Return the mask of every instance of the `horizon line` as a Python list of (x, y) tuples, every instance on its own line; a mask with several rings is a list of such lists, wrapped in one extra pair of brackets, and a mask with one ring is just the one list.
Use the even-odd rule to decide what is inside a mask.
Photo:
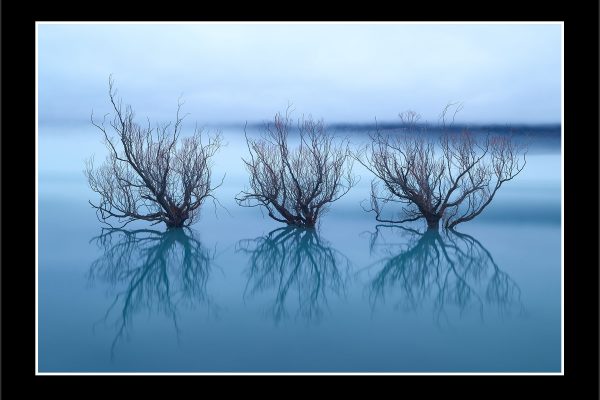
[[(550, 122), (478, 122), (463, 121), (445, 125), (446, 129), (471, 128), (502, 128), (507, 129), (517, 127), (533, 127), (560, 128), (562, 125), (562, 121)], [(374, 127), (378, 126), (400, 128), (409, 126), (410, 125), (393, 120), (354, 121), (348, 122), (339, 120), (330, 122), (323, 118), (317, 118), (314, 120), (319, 121), (323, 120), (326, 127)], [(225, 127), (242, 126), (246, 125), (249, 127), (263, 126), (272, 122), (271, 118), (262, 120), (216, 121), (208, 121), (202, 124), (197, 124), (200, 126), (208, 126), (215, 127), (220, 125)], [(40, 118), (38, 122), (38, 126), (47, 125), (88, 125), (90, 117), (78, 119), (56, 119), (52, 118), (48, 119)], [(415, 123), (413, 126), (420, 127), (426, 127), (433, 130), (438, 130), (444, 127), (436, 123), (426, 123)], [(156, 123), (167, 122), (162, 120), (158, 119)], [(191, 119), (189, 122), (200, 122)]]

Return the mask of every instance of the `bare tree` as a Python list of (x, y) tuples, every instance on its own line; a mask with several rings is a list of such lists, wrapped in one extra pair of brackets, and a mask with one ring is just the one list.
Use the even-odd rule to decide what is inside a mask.
[(352, 160), (348, 142), (344, 141), (336, 143), (334, 136), (328, 132), (322, 120), (316, 121), (310, 116), (297, 120), (298, 138), (299, 142), (297, 148), (290, 148), (289, 140), (293, 129), (293, 122), (291, 118), (291, 107), (287, 107), (285, 114), (277, 113), (272, 124), (267, 124), (260, 139), (245, 138), (251, 158), (243, 159), (250, 176), (250, 188), (239, 193), (236, 198), (239, 205), (248, 207), (261, 206), (267, 210), (270, 217), (277, 221), (296, 226), (314, 227), (318, 219), (331, 203), (344, 196), (355, 183), (355, 178), (352, 174)]
[[(445, 228), (452, 229), (458, 224), (469, 221), (478, 216), (491, 202), (502, 185), (519, 174), (526, 164), (526, 146), (517, 143), (511, 136), (487, 136), (483, 140), (467, 130), (455, 134), (446, 129), (447, 116), (453, 104), (449, 104), (442, 113), (442, 132), (437, 143), (429, 134), (426, 127), (419, 124), (419, 114), (411, 111), (400, 114), (403, 124), (404, 135), (384, 133), (378, 129), (370, 135), (371, 142), (356, 159), (377, 177), (372, 181), (369, 211), (375, 212), (376, 220), (387, 223), (401, 223), (425, 219), (429, 229), (438, 229), (441, 219)], [(384, 218), (381, 214), (386, 203), (399, 203), (403, 208), (398, 218)], [(455, 109), (453, 117), (459, 109)]]
[(109, 96), (114, 115), (109, 120), (109, 124), (116, 137), (111, 134), (106, 124), (108, 113), (101, 122), (96, 122), (92, 112), (91, 121), (102, 133), (109, 153), (104, 163), (96, 169), (92, 159), (88, 160), (84, 171), (92, 190), (101, 196), (98, 203), (89, 203), (95, 208), (100, 221), (112, 227), (108, 221), (114, 219), (123, 227), (134, 220), (146, 220), (155, 224), (163, 222), (170, 228), (189, 226), (197, 217), (201, 206), (208, 197), (213, 198), (214, 191), (222, 184), (223, 180), (217, 186), (212, 185), (211, 159), (223, 143), (219, 131), (203, 144), (202, 137), (202, 130), (197, 128), (192, 136), (179, 139), (183, 117), (180, 113), (182, 102), (178, 104), (175, 123), (167, 123), (157, 124), (153, 127), (149, 121), (143, 126), (134, 121), (134, 112), (129, 105), (123, 106), (121, 99), (117, 98), (112, 76), (109, 80)]

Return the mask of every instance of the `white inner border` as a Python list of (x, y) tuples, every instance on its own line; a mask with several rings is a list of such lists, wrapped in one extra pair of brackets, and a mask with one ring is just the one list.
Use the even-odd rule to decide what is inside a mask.
[[(250, 22), (238, 21), (206, 21), (198, 22), (191, 21), (173, 22), (157, 21), (142, 22), (138, 21), (128, 22), (41, 21), (36, 21), (35, 26), (35, 121), (36, 131), (35, 154), (35, 286), (35, 375), (42, 375), (564, 375), (564, 210), (564, 67), (564, 21), (551, 21), (487, 22), (483, 21), (473, 22), (469, 21), (433, 22), (424, 21), (420, 22), (413, 21), (407, 22), (382, 21), (378, 22), (322, 21), (299, 22), (295, 21), (254, 21)], [(39, 133), (38, 84), (39, 77), (38, 62), (38, 25), (48, 25), (145, 25), (218, 24), (281, 24), (285, 25), (296, 24), (310, 24), (373, 25), (382, 24), (407, 25), (561, 25), (561, 31), (561, 368), (561, 372), (539, 373), (531, 372), (499, 373), (475, 372), (470, 373), (456, 372), (439, 373), (373, 372), (330, 372), (271, 372), (267, 373), (225, 372), (199, 372), (195, 373), (169, 372), (126, 372), (122, 373), (112, 372), (80, 372), (72, 373), (50, 372), (39, 372), (38, 329), (38, 265), (39, 261), (38, 236), (38, 137)]]

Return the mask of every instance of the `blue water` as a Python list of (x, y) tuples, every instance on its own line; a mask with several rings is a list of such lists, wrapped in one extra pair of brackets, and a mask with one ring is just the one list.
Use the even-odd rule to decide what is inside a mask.
[[(90, 126), (40, 126), (39, 145), (38, 359), (40, 372), (559, 372), (561, 367), (561, 283), (560, 136), (532, 135), (526, 170), (503, 187), (490, 207), (479, 218), (459, 226), (459, 234), (422, 235), (423, 227), (419, 222), (402, 228), (377, 226), (373, 216), (361, 210), (360, 202), (368, 197), (371, 175), (357, 166), (360, 183), (335, 204), (323, 218), (316, 232), (286, 229), (256, 209), (238, 207), (233, 198), (248, 182), (239, 157), (246, 153), (240, 130), (230, 129), (222, 132), (227, 143), (215, 161), (215, 177), (227, 173), (224, 186), (216, 193), (224, 207), (205, 204), (200, 221), (184, 232), (165, 232), (163, 227), (132, 223), (126, 231), (103, 231), (87, 201), (94, 198), (82, 173), (85, 158), (94, 153), (99, 160), (105, 153), (97, 133)], [(350, 139), (357, 145), (366, 138), (358, 132)]]

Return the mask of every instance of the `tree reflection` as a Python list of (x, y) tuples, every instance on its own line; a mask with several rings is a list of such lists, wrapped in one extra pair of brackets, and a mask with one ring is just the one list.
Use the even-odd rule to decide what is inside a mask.
[(195, 238), (191, 230), (178, 229), (161, 232), (147, 229), (130, 231), (118, 229), (110, 229), (91, 239), (104, 251), (102, 256), (91, 264), (88, 276), (90, 282), (101, 281), (107, 283), (116, 294), (114, 300), (105, 314), (104, 321), (108, 320), (111, 315), (116, 314), (115, 324), (117, 332), (111, 348), (112, 353), (120, 338), (125, 334), (127, 326), (131, 323), (132, 316), (145, 310), (156, 313), (162, 313), (172, 319), (177, 335), (179, 331), (177, 320), (177, 309), (181, 306), (194, 307), (200, 303), (208, 304), (206, 286), (214, 254), (206, 249), (199, 240)]
[[(441, 317), (448, 318), (448, 308), (454, 307), (461, 315), (469, 309), (475, 309), (483, 319), (484, 308), (493, 306), (503, 315), (516, 311), (522, 311), (521, 290), (515, 281), (505, 272), (500, 269), (487, 249), (477, 240), (469, 235), (449, 230), (441, 233), (429, 230), (424, 233), (402, 227), (379, 225), (375, 233), (371, 233), (370, 252), (386, 254), (375, 264), (377, 271), (370, 283), (369, 290), (372, 305), (385, 300), (386, 296), (396, 298), (396, 304), (412, 310), (431, 300), (438, 322)], [(400, 243), (391, 243), (384, 238), (384, 231), (390, 229), (400, 229), (408, 238)]]
[(344, 294), (349, 274), (350, 260), (333, 248), (312, 229), (285, 227), (274, 230), (265, 236), (238, 242), (238, 250), (250, 255), (247, 284), (244, 294), (256, 295), (260, 293), (274, 291), (275, 297), (269, 311), (276, 322), (288, 317), (290, 308), (296, 308), (295, 317), (300, 317), (308, 321), (320, 319), (327, 304), (327, 296), (332, 293), (338, 296)]

